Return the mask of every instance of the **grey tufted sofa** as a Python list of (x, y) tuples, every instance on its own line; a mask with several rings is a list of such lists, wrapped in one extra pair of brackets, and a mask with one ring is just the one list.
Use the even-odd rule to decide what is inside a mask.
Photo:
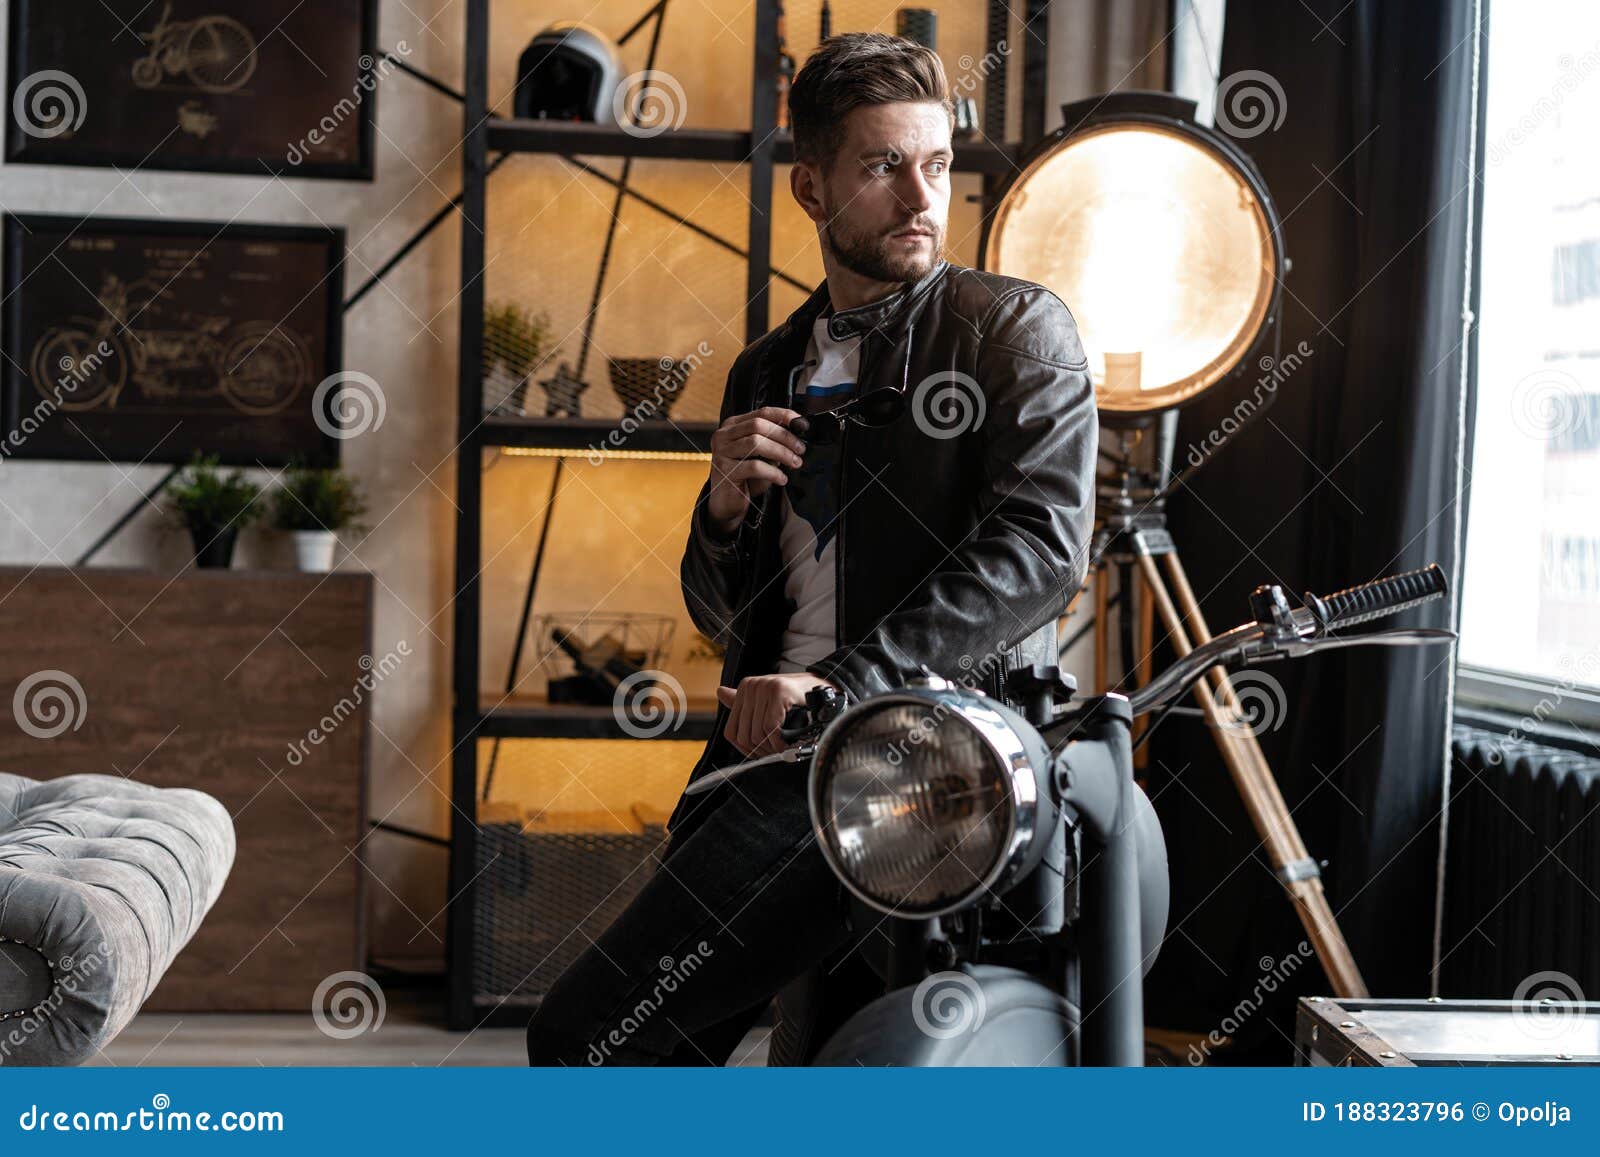
[(0, 1065), (80, 1064), (117, 1035), (136, 1014), (219, 895), (236, 855), (232, 819), (219, 801), (197, 790), (159, 788), (114, 776), (78, 773), (41, 782), (0, 772)]

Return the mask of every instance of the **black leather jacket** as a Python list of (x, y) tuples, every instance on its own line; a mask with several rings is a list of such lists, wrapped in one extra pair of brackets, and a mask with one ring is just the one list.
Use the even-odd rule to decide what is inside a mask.
[[(1006, 699), (1006, 673), (1025, 663), (1056, 661), (1056, 621), (1085, 578), (1092, 527), (1098, 430), (1093, 389), (1074, 318), (1059, 298), (1038, 284), (939, 261), (923, 278), (876, 302), (838, 312), (828, 322), (832, 336), (862, 335), (858, 392), (904, 384), (906, 409), (892, 425), (876, 429), (848, 423), (842, 437), (840, 510), (836, 544), (837, 649), (807, 670), (843, 687), (851, 701), (907, 683), (925, 665), (936, 673)], [(732, 540), (715, 537), (704, 521), (709, 479), (697, 499), (680, 574), (689, 617), (702, 632), (727, 647), (721, 683), (775, 671), (790, 611), (779, 544), (782, 489), (772, 486), (753, 504)], [(729, 373), (720, 419), (767, 405), (786, 406), (789, 370), (802, 361), (813, 323), (828, 303), (826, 282), (785, 322), (741, 351)], [(719, 707), (713, 736), (693, 775), (742, 759), (722, 734), (728, 710)], [(676, 833), (688, 800), (713, 800), (726, 788), (681, 800), (670, 824)]]

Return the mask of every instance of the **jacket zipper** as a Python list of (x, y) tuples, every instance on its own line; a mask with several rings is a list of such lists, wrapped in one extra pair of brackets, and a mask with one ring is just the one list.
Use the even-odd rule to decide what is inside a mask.
[[(837, 482), (839, 495), (838, 524), (835, 531), (835, 601), (836, 607), (835, 648), (842, 646), (844, 637), (844, 533), (848, 503), (846, 488), (849, 461), (846, 449), (851, 422), (847, 419), (841, 424), (839, 461)], [(861, 359), (858, 368), (858, 396), (865, 391), (869, 365), (867, 354), (871, 348), (864, 333)], [(902, 376), (902, 394), (907, 390), (914, 323), (908, 322), (905, 340), (905, 357)]]

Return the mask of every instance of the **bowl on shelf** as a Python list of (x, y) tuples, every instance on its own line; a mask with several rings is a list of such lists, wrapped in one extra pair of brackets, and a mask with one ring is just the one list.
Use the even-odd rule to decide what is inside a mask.
[(611, 386), (626, 410), (642, 420), (666, 417), (686, 386), (693, 364), (688, 360), (663, 357), (608, 357)]

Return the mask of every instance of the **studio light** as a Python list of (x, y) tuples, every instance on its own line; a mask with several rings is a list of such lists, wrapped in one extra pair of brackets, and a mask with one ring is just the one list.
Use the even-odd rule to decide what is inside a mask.
[(1264, 183), (1248, 158), (1228, 138), (1194, 122), (1194, 103), (1162, 92), (1113, 94), (1064, 106), (1064, 125), (1030, 152), (999, 201), (984, 238), (981, 267), (1043, 284), (1072, 308), (1088, 356), (1102, 418), (1135, 422), (1195, 400), (1246, 360), (1276, 317), (1285, 258), (1280, 242), (1277, 215)]
[[(1109, 690), (1109, 614), (1115, 570), (1123, 691), (1148, 668), (1156, 612), (1179, 656), (1211, 637), (1166, 521), (1165, 501), (1216, 449), (1172, 475), (1179, 409), (1226, 382), (1232, 373), (1275, 365), (1254, 355), (1269, 333), (1278, 338), (1281, 281), (1288, 267), (1274, 204), (1254, 164), (1228, 138), (1194, 121), (1194, 103), (1163, 92), (1111, 94), (1063, 107), (1063, 126), (1030, 151), (998, 201), (981, 245), (982, 268), (1045, 285), (1072, 309), (1090, 365), (1101, 420), (1116, 436), (1102, 441), (1092, 562), (1095, 687)], [(1308, 853), (1252, 730), (1244, 725), (1240, 696), (1219, 667), (1195, 691), (1224, 761), (1336, 994), (1363, 997), (1366, 987), (1321, 887), (1319, 864)], [(1264, 412), (1271, 394), (1237, 422), (1229, 438)]]

